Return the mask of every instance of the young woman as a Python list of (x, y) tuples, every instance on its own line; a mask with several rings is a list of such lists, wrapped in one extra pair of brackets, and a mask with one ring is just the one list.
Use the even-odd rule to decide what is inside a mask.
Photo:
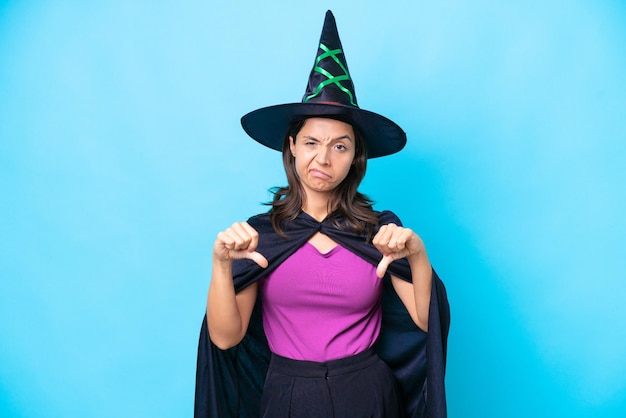
[[(390, 154), (404, 147), (405, 133), (394, 123), (379, 115), (358, 108), (332, 14), (328, 12), (317, 58), (303, 102), (260, 109), (241, 118), (244, 128), (255, 140), (282, 152), (288, 185), (277, 190), (269, 212), (234, 224), (218, 234), (213, 250), (213, 267), (199, 352), (195, 416), (332, 417), (358, 417), (445, 416), (443, 373), (448, 322), (448, 311), (444, 288), (432, 269), (422, 240), (413, 230), (403, 227), (394, 213), (373, 211), (370, 201), (357, 190), (365, 174), (367, 158)], [(279, 129), (288, 132), (277, 142)], [(428, 331), (434, 323), (435, 333)]]

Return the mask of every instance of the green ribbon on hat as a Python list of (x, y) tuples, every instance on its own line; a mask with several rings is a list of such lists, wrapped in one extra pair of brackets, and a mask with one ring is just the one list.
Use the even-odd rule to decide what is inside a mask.
[[(314, 93), (306, 97), (303, 102), (306, 102), (320, 94), (324, 87), (334, 83), (338, 88), (349, 96), (351, 105), (357, 106), (354, 100), (352, 93), (341, 84), (341, 81), (350, 80), (350, 77), (347, 69), (337, 57), (337, 55), (343, 53), (341, 49), (337, 49), (331, 50), (320, 42), (320, 48), (325, 52), (317, 56), (313, 70), (327, 77), (328, 79), (320, 83), (317, 87)], [(340, 67), (345, 74), (341, 75), (335, 76), (325, 69), (320, 67), (319, 64), (322, 60), (329, 57), (332, 58)]]

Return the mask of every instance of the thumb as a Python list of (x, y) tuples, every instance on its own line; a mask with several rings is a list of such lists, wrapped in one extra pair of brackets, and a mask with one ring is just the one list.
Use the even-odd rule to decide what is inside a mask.
[(253, 251), (254, 252), (249, 252), (247, 256), (245, 257), (253, 261), (261, 267), (264, 268), (268, 267), (268, 262), (266, 258), (261, 254), (259, 252)]
[(382, 258), (377, 267), (376, 272), (377, 277), (382, 279), (384, 276), (388, 267), (394, 259), (391, 256), (387, 255)]

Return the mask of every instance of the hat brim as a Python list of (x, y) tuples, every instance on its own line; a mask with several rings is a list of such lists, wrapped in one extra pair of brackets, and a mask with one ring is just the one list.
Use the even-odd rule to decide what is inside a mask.
[(342, 121), (350, 124), (357, 128), (366, 145), (367, 153), (367, 158), (375, 158), (395, 153), (401, 150), (406, 144), (406, 134), (397, 124), (382, 115), (355, 107), (337, 104), (319, 103), (291, 103), (260, 108), (245, 115), (241, 118), (242, 127), (248, 135), (258, 142), (270, 148), (281, 151), (285, 135), (290, 124), (295, 121), (313, 117), (325, 117)]

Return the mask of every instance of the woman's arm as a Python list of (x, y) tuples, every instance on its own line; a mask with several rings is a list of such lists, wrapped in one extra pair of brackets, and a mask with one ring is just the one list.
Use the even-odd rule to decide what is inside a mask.
[(262, 255), (255, 251), (258, 243), (258, 234), (248, 223), (235, 223), (226, 230), (219, 233), (214, 245), (212, 276), (207, 299), (207, 322), (210, 339), (219, 349), (227, 349), (236, 345), (242, 340), (247, 330), (251, 315), (256, 299), (258, 288), (256, 283), (251, 285), (237, 293), (234, 288), (232, 272), (232, 259), (250, 258), (262, 267), (267, 267), (267, 261)]
[(383, 225), (374, 238), (373, 243), (384, 256), (377, 268), (377, 275), (382, 278), (391, 262), (401, 258), (406, 257), (411, 268), (412, 284), (392, 275), (392, 281), (394, 288), (417, 326), (428, 332), (428, 319), (432, 281), (432, 268), (428, 258), (424, 244), (421, 238), (409, 228), (400, 227), (394, 224)]

